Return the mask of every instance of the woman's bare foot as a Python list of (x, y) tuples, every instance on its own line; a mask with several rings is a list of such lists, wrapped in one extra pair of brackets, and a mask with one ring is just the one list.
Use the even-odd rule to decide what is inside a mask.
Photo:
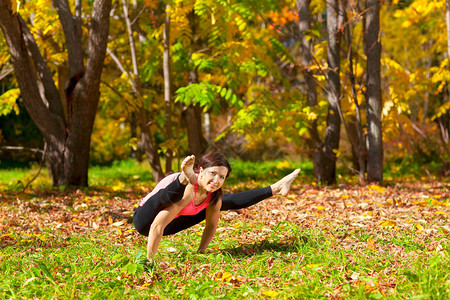
[(194, 185), (197, 181), (197, 177), (193, 169), (194, 164), (195, 160), (195, 156), (191, 155), (186, 157), (181, 164), (181, 167), (182, 171), (179, 178), (181, 184), (186, 184), (190, 183)]
[(294, 180), (298, 175), (300, 173), (301, 169), (296, 169), (291, 173), (280, 180), (274, 184), (270, 186), (272, 190), (272, 194), (275, 195), (280, 195), (285, 196), (288, 194), (291, 185)]

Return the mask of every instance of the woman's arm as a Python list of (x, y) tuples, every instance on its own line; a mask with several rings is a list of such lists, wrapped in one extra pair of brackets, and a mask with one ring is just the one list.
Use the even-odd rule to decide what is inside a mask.
[(218, 222), (220, 218), (220, 208), (222, 204), (222, 199), (219, 199), (214, 207), (212, 207), (208, 206), (206, 210), (206, 224), (202, 237), (198, 251), (202, 252), (207, 248), (213, 237), (217, 228)]
[(150, 261), (152, 259), (156, 253), (164, 232), (165, 227), (174, 219), (177, 215), (190, 201), (191, 197), (184, 197), (186, 198), (178, 202), (159, 212), (155, 218), (150, 228), (148, 237), (147, 250), (147, 257)]

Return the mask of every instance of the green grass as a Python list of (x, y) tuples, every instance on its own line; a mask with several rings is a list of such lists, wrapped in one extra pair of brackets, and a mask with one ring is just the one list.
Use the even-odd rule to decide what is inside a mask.
[[(123, 161), (108, 167), (93, 167), (90, 171), (91, 188), (65, 191), (51, 188), (47, 176), (44, 171), (29, 191), (22, 193), (15, 181), (33, 177), (38, 168), (0, 171), (0, 184), (3, 188), (0, 197), (0, 299), (233, 299), (449, 299), (450, 273), (448, 218), (449, 187), (445, 185), (388, 188), (383, 192), (353, 186), (320, 188), (309, 184), (309, 176), (303, 174), (296, 183), (292, 196), (271, 199), (239, 213), (229, 212), (223, 213), (218, 230), (206, 254), (196, 253), (204, 223), (163, 239), (154, 264), (149, 264), (145, 257), (146, 239), (135, 232), (129, 219), (139, 198), (146, 194), (153, 185), (148, 167), (132, 161)], [(280, 177), (293, 168), (300, 167), (308, 172), (310, 165), (283, 161), (260, 163), (232, 161), (233, 175), (227, 182), (227, 189), (244, 189), (263, 186), (274, 177)], [(396, 219), (397, 226), (378, 226), (383, 219)], [(401, 200), (404, 204), (394, 207), (385, 205), (391, 199)], [(357, 218), (367, 212), (374, 213), (370, 222)]]
[[(153, 177), (147, 161), (140, 162), (130, 159), (115, 162), (110, 166), (90, 166), (88, 175), (89, 186), (93, 188), (113, 188), (117, 189), (130, 188), (134, 188), (140, 185), (150, 185), (154, 184)], [(233, 170), (227, 182), (231, 185), (244, 181), (253, 181), (257, 180), (266, 183), (272, 182), (274, 177), (278, 178), (288, 174), (295, 168), (302, 168), (302, 176), (306, 176), (310, 177), (312, 173), (312, 165), (309, 163), (289, 162), (285, 160), (264, 162), (245, 162), (237, 160), (230, 160)], [(29, 168), (0, 169), (0, 187), (4, 190), (12, 190), (19, 191), (34, 178), (35, 175), (39, 173), (37, 178), (31, 182), (31, 188), (43, 190), (51, 189), (51, 179), (45, 167), (39, 172), (39, 165), (36, 164)], [(178, 173), (179, 167), (174, 165), (173, 171)]]
[[(357, 252), (351, 249), (345, 250), (339, 247), (322, 232), (313, 229), (306, 230), (285, 222), (257, 243), (240, 243), (239, 236), (251, 230), (243, 226), (227, 238), (217, 237), (211, 246), (213, 250), (207, 254), (197, 254), (192, 246), (198, 243), (197, 230), (164, 240), (157, 258), (165, 264), (151, 268), (143, 258), (145, 244), (142, 240), (131, 245), (123, 246), (120, 241), (111, 241), (111, 233), (103, 231), (88, 234), (75, 234), (66, 239), (50, 234), (51, 241), (36, 240), (3, 249), (0, 271), (3, 276), (0, 280), (0, 298), (26, 299), (79, 298), (99, 299), (138, 298), (145, 299), (153, 295), (163, 299), (256, 299), (273, 296), (278, 299), (311, 299), (327, 298), (333, 295), (351, 299), (377, 299), (386, 297), (394, 299), (444, 299), (448, 298), (449, 276), (448, 257), (439, 254), (412, 260), (422, 248), (413, 247), (406, 251), (404, 257), (365, 249)], [(231, 278), (215, 277), (219, 272), (228, 272)], [(408, 237), (396, 242), (409, 243)], [(284, 243), (279, 237), (289, 237)], [(258, 224), (259, 230), (266, 227), (262, 224)]]

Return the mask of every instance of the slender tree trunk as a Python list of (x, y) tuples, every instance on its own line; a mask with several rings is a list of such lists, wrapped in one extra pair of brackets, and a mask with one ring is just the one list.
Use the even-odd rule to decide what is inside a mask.
[[(317, 105), (317, 97), (316, 84), (313, 77), (313, 73), (310, 67), (313, 63), (312, 50), (312, 43), (310, 38), (307, 34), (311, 27), (311, 19), (309, 7), (310, 1), (308, 0), (297, 0), (297, 7), (300, 19), (299, 26), (300, 39), (302, 52), (301, 61), (302, 68), (305, 80), (305, 84), (308, 106), (312, 107)], [(317, 119), (309, 121), (309, 131), (310, 137), (308, 141), (309, 148), (311, 149), (313, 158), (314, 170), (319, 170), (321, 167), (322, 145), (317, 126)]]
[(367, 126), (368, 148), (368, 157), (367, 180), (370, 182), (377, 182), (381, 184), (383, 180), (383, 147), (382, 134), (381, 111), (382, 106), (381, 91), (380, 62), (381, 51), (380, 30), (380, 17), (379, 13), (380, 9), (378, 0), (366, 0), (366, 8), (367, 12), (364, 16), (364, 25), (365, 31), (364, 35), (365, 41), (365, 52), (367, 59), (367, 85), (365, 97), (366, 101)]
[[(445, 150), (448, 156), (450, 153), (449, 145), (450, 137), (450, 112), (448, 111), (444, 114), (436, 119), (440, 132), (440, 137)], [(446, 15), (445, 15), (447, 31), (447, 44), (448, 46), (447, 51), (447, 55), (450, 60), (450, 0), (446, 0)], [(448, 85), (444, 94), (444, 102), (449, 101), (450, 95), (450, 89)], [(447, 169), (449, 164), (446, 161)], [(450, 67), (450, 61), (449, 63), (449, 69)]]
[[(10, 1), (0, 0), (0, 26), (7, 42), (10, 51), (15, 73), (26, 109), (42, 134), (48, 146), (48, 150), (46, 159), (52, 179), (54, 185), (88, 185), (88, 173), (90, 140), (99, 99), (100, 79), (104, 61), (109, 29), (109, 15), (111, 8), (111, 0), (100, 0), (94, 1), (90, 25), (87, 49), (83, 52), (81, 38), (80, 1), (75, 1), (75, 17), (71, 12), (68, 0), (54, 0), (53, 2), (58, 12), (61, 25), (64, 33), (68, 51), (69, 80), (66, 90), (67, 106), (63, 105), (58, 89), (32, 35), (19, 14), (12, 13), (8, 5)], [(83, 53), (88, 53), (85, 67)]]
[(160, 160), (157, 149), (154, 147), (154, 143), (152, 141), (153, 138), (150, 129), (149, 125), (147, 121), (148, 120), (145, 109), (140, 109), (137, 113), (137, 119), (139, 126), (141, 130), (141, 139), (144, 146), (144, 150), (150, 165), (154, 179), (157, 182), (161, 181), (164, 177), (164, 173), (161, 167)]
[(339, 148), (340, 132), (340, 94), (340, 35), (339, 0), (327, 1), (327, 11), (328, 61), (328, 95), (327, 93), (329, 107), (328, 111), (325, 141), (321, 158), (321, 168), (316, 173), (316, 179), (320, 182), (331, 184), (336, 183), (336, 152)]
[[(166, 9), (165, 21), (163, 34), (164, 46), (163, 61), (164, 83), (165, 114), (166, 120), (165, 126), (166, 130), (166, 140), (171, 141), (173, 137), (172, 134), (172, 123), (171, 119), (172, 111), (171, 79), (170, 72), (170, 63), (171, 59), (170, 52), (170, 19), (169, 8), (171, 7), (167, 4)], [(172, 150), (168, 146), (165, 153), (166, 159), (166, 173), (172, 172)]]
[(124, 14), (124, 18), (127, 29), (130, 47), (130, 52), (132, 59), (133, 76), (130, 76), (129, 72), (125, 68), (117, 57), (108, 49), (110, 55), (116, 63), (122, 73), (126, 74), (136, 96), (140, 104), (136, 112), (137, 122), (141, 131), (141, 139), (147, 159), (150, 165), (154, 179), (157, 183), (164, 177), (164, 173), (162, 169), (157, 147), (155, 145), (149, 126), (150, 122), (143, 101), (143, 94), (138, 63), (133, 34), (133, 31), (129, 14), (128, 3), (126, 0), (122, 0)]
[[(187, 130), (188, 138), (188, 149), (189, 153), (198, 156), (205, 153), (208, 147), (208, 143), (203, 134), (202, 121), (202, 108), (197, 105), (193, 106), (188, 106), (183, 108), (182, 117)], [(197, 72), (193, 69), (190, 73), (190, 84), (198, 82)]]
[[(203, 133), (202, 122), (202, 108), (197, 105), (193, 106), (189, 106), (183, 108), (182, 116), (183, 122), (186, 127), (188, 136), (188, 149), (189, 153), (198, 156), (202, 154), (206, 151), (208, 146), (208, 142), (205, 138)], [(201, 46), (201, 39), (197, 37), (197, 27), (198, 27), (196, 14), (192, 12), (188, 16), (192, 33), (193, 38), (197, 47), (200, 48)], [(196, 69), (190, 71), (189, 76), (189, 84), (198, 83), (198, 75)]]
[[(345, 28), (345, 39), (348, 45), (347, 58), (349, 65), (349, 72), (353, 102), (355, 106), (355, 118), (348, 123), (345, 128), (352, 146), (352, 154), (355, 168), (358, 170), (359, 179), (361, 183), (365, 182), (366, 163), (365, 138), (363, 131), (361, 113), (361, 109), (357, 97), (355, 75), (353, 68), (353, 62), (352, 39), (350, 25), (345, 10), (343, 8)], [(347, 0), (345, 0), (343, 6), (346, 7)]]

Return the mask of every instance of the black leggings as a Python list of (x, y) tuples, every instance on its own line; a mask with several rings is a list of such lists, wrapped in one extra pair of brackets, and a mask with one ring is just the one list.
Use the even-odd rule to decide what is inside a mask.
[[(178, 178), (165, 188), (160, 190), (143, 204), (143, 206), (139, 206), (136, 210), (133, 217), (133, 222), (136, 229), (142, 235), (148, 236), (151, 225), (157, 215), (160, 211), (181, 200), (185, 191), (186, 185), (181, 184)], [(270, 186), (264, 188), (232, 194), (224, 194), (222, 197), (221, 211), (246, 208), (272, 196), (272, 191)], [(187, 216), (182, 215), (170, 222), (164, 230), (164, 235), (170, 235), (195, 225), (206, 219), (206, 208), (195, 215)]]

